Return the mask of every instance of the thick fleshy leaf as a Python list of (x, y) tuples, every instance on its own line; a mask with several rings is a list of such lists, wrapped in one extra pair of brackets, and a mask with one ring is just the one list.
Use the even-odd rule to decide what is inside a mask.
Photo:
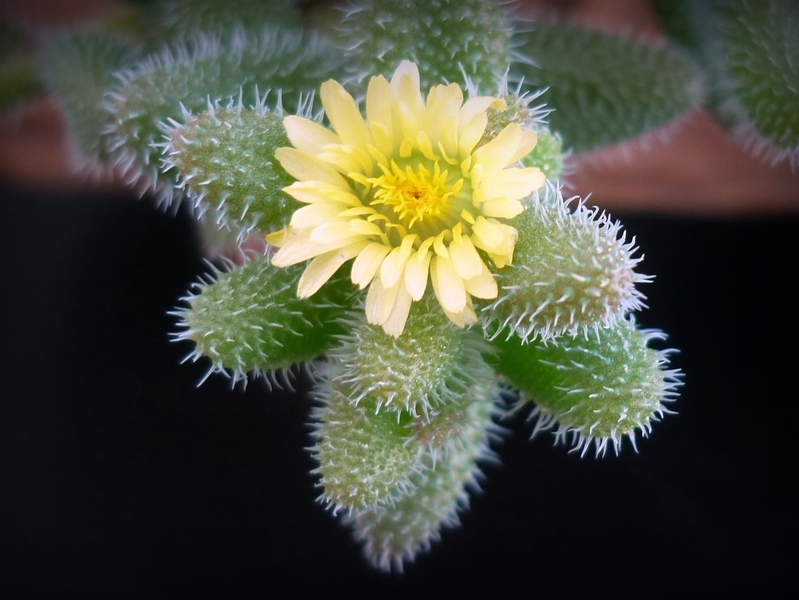
[(565, 147), (576, 152), (590, 150), (629, 139), (660, 127), (703, 102), (703, 88), (697, 68), (681, 53), (665, 45), (655, 45), (601, 32), (567, 25), (537, 23), (531, 30), (515, 33), (517, 55), (525, 58), (512, 66), (512, 71), (523, 77), (524, 88), (532, 91), (549, 88), (540, 98), (552, 111), (548, 118), (550, 128), (562, 136)]

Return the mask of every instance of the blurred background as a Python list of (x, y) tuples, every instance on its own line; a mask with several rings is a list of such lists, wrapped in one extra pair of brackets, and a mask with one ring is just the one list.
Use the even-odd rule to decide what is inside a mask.
[[(662, 137), (578, 159), (570, 191), (611, 212), (636, 239), (645, 258), (639, 270), (657, 276), (644, 290), (649, 308), (638, 314), (639, 323), (667, 332), (673, 367), (685, 372), (680, 398), (649, 438), (615, 456), (581, 458), (542, 435), (531, 441), (524, 413), (506, 423), (510, 435), (496, 448), (503, 464), (485, 466), (484, 493), (474, 496), (461, 528), (451, 531), (401, 577), (376, 574), (362, 560), (348, 533), (317, 502), (309, 446), (307, 377), (298, 371), (293, 391), (270, 390), (261, 380), (233, 392), (222, 376), (196, 387), (208, 365), (180, 363), (192, 348), (169, 341), (176, 324), (168, 314), (198, 275), (207, 272), (186, 210), (167, 215), (114, 181), (90, 182), (72, 172), (59, 107), (45, 96), (28, 109), (0, 118), (0, 248), (3, 256), (0, 433), (2, 592), (9, 599), (63, 595), (133, 597), (156, 593), (196, 597), (341, 592), (397, 595), (431, 589), (458, 593), (509, 590), (537, 594), (765, 591), (793, 582), (791, 545), (797, 534), (793, 426), (798, 417), (795, 379), (797, 325), (791, 301), (798, 273), (799, 177), (786, 162), (775, 167), (750, 158), (705, 111), (696, 111)], [(521, 2), (519, 10), (655, 39), (661, 34), (646, 1)], [(63, 2), (1, 0), (2, 15), (23, 19), (46, 34), (114, 4), (108, 0)]]

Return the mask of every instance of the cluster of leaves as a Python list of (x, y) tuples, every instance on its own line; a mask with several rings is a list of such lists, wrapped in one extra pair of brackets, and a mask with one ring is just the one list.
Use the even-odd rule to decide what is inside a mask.
[[(441, 82), (469, 82), (470, 93), (505, 94), (508, 110), (491, 116), (486, 136), (512, 121), (537, 131), (539, 144), (524, 164), (540, 168), (550, 180), (512, 223), (519, 235), (514, 262), (498, 272), (499, 297), (478, 307), (481, 321), (469, 330), (454, 326), (429, 297), (413, 305), (404, 334), (395, 339), (365, 321), (362, 295), (341, 272), (310, 300), (295, 297), (302, 265), (278, 270), (267, 255), (251, 253), (241, 262), (228, 261), (193, 287), (176, 313), (179, 326), (175, 338), (193, 343), (192, 359), (209, 361), (209, 373), (223, 373), (236, 383), (258, 374), (272, 378), (300, 363), (311, 363), (316, 380), (313, 448), (322, 501), (350, 527), (377, 569), (399, 569), (438, 538), (442, 527), (455, 525), (480, 477), (479, 461), (496, 458), (489, 446), (496, 436), (501, 392), (509, 388), (534, 406), (535, 431), (548, 430), (579, 452), (619, 450), (624, 440), (647, 435), (677, 391), (679, 373), (668, 368), (668, 352), (650, 347), (663, 334), (638, 328), (632, 313), (643, 307), (635, 246), (614, 220), (579, 201), (563, 199), (559, 185), (569, 154), (623, 141), (660, 127), (702, 103), (706, 86), (720, 115), (742, 131), (757, 131), (756, 147), (772, 157), (797, 156), (798, 110), (784, 112), (786, 98), (796, 106), (796, 45), (783, 43), (798, 31), (795, 4), (739, 1), (658, 3), (667, 27), (688, 51), (558, 24), (520, 22), (497, 0), (358, 0), (332, 12), (320, 2), (300, 7), (287, 0), (165, 0), (130, 9), (55, 37), (41, 56), (38, 80), (26, 79), (0, 99), (8, 105), (43, 85), (61, 101), (80, 163), (93, 171), (121, 170), (132, 187), (169, 205), (187, 198), (200, 221), (222, 231), (233, 247), (285, 225), (298, 204), (281, 190), (293, 180), (274, 158), (275, 150), (289, 144), (282, 123), (284, 114), (320, 115), (315, 94), (323, 80), (338, 79), (359, 95), (369, 75), (390, 75), (403, 58), (419, 63), (423, 90)], [(697, 34), (704, 10), (712, 11), (718, 30), (707, 40)], [(4, 75), (19, 55), (2, 47), (0, 77)], [(704, 85), (697, 64), (714, 75)], [(765, 73), (753, 64), (757, 59), (772, 64)], [(547, 109), (528, 107), (538, 97)]]

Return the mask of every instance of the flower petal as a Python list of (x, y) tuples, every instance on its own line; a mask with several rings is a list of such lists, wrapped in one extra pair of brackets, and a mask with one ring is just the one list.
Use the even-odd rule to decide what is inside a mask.
[(491, 107), (502, 109), (507, 105), (504, 101), (498, 98), (489, 96), (476, 96), (469, 99), (464, 103), (459, 112), (459, 119), (462, 125), (468, 125), (476, 115), (485, 112)]
[(355, 257), (364, 247), (365, 242), (360, 242), (355, 244), (322, 254), (311, 261), (299, 279), (297, 292), (298, 298), (305, 298), (312, 295), (321, 288), (340, 267), (343, 263)]
[(506, 198), (497, 198), (484, 202), (480, 207), (484, 216), (498, 218), (511, 219), (524, 212), (524, 205), (518, 200)]
[(497, 297), (498, 293), (498, 287), (494, 277), (485, 265), (481, 260), (482, 268), (480, 274), (465, 281), (466, 292), (475, 297), (485, 299), (492, 299)]
[(435, 294), (444, 309), (454, 313), (459, 313), (465, 307), (467, 300), (467, 296), (463, 280), (456, 272), (450, 260), (439, 255), (436, 255), (430, 265), (431, 278)]
[[(462, 156), (466, 157), (470, 156), (475, 147), (484, 134), (488, 121), (487, 115), (483, 112), (475, 115), (470, 119), (468, 123), (462, 124), (462, 129), (459, 136), (459, 150)], [(469, 161), (470, 164), (474, 161)]]
[(338, 135), (343, 143), (366, 149), (367, 143), (371, 142), (368, 130), (360, 111), (352, 96), (347, 92), (343, 86), (334, 80), (328, 80), (320, 87), (320, 97), (327, 116), (333, 129)]
[(299, 181), (318, 181), (344, 189), (349, 191), (349, 186), (346, 180), (333, 168), (308, 153), (292, 148), (285, 147), (276, 149), (275, 156), (285, 170)]
[(537, 167), (529, 168), (508, 168), (494, 173), (490, 173), (483, 177), (480, 188), (483, 200), (489, 200), (500, 197), (515, 199), (519, 199), (527, 196), (544, 184), (546, 177)]
[(296, 182), (284, 189), (284, 191), (299, 201), (305, 203), (339, 203), (344, 205), (358, 208), (363, 206), (361, 199), (356, 196), (349, 188), (345, 189), (327, 183), (311, 181), (304, 181), (300, 182)]
[(391, 107), (393, 99), (393, 94), (391, 85), (382, 75), (371, 78), (368, 85), (366, 97), (366, 115), (368, 123), (380, 123), (386, 126), (388, 130), (391, 130), (392, 116), (392, 111)]
[[(278, 267), (285, 267), (302, 262), (325, 252), (327, 250), (322, 248), (317, 244), (311, 243), (310, 238), (311, 230), (304, 230), (294, 235), (289, 237), (283, 241), (278, 252), (272, 256), (272, 264)], [(273, 233), (267, 239), (268, 243), (278, 242), (274, 238), (278, 235)]]
[(427, 284), (432, 253), (427, 250), (423, 252), (419, 251), (410, 258), (405, 267), (404, 278), (405, 286), (415, 301), (421, 300), (426, 289)]
[(414, 116), (417, 123), (422, 121), (425, 109), (425, 105), (424, 100), (420, 91), (420, 77), (418, 67), (415, 63), (407, 60), (403, 60), (393, 75), (391, 81), (391, 86), (394, 97), (397, 102), (406, 106)]
[(515, 156), (522, 134), (522, 127), (517, 123), (512, 123), (507, 126), (493, 139), (484, 145), (478, 148), (474, 152), (474, 158), (477, 164), (482, 165), (483, 169), (483, 177), (495, 172), (503, 169), (511, 163), (511, 159)]
[[(315, 243), (322, 245), (338, 244), (341, 241), (352, 240), (363, 237), (361, 233), (353, 232), (348, 219), (343, 221), (330, 221), (314, 228), (311, 233), (310, 240)], [(340, 248), (340, 245), (335, 246)]]
[(526, 129), (522, 129), (521, 136), (517, 150), (513, 157), (511, 159), (509, 164), (512, 164), (520, 160), (529, 154), (533, 150), (537, 143), (537, 134), (534, 132)]
[(404, 330), (405, 326), (412, 302), (412, 297), (402, 284), (398, 284), (396, 298), (391, 312), (386, 320), (383, 324), (383, 330), (388, 334), (396, 338), (400, 336)]
[(389, 317), (394, 307), (400, 283), (391, 288), (386, 289), (380, 282), (380, 278), (374, 278), (369, 288), (365, 304), (366, 317), (368, 322), (375, 325), (382, 325)]
[(283, 122), (289, 139), (293, 146), (298, 149), (311, 154), (318, 154), (326, 145), (333, 144), (341, 144), (341, 139), (335, 133), (318, 123), (309, 119), (292, 115), (285, 118)]
[(393, 287), (400, 279), (403, 275), (406, 264), (413, 252), (413, 245), (418, 236), (411, 234), (404, 237), (400, 246), (393, 249), (386, 257), (381, 266), (380, 273), (381, 282), (386, 287)]
[(298, 229), (315, 227), (329, 221), (337, 218), (343, 210), (343, 206), (335, 204), (313, 203), (302, 207), (295, 211), (291, 218), (291, 225)]
[(370, 242), (361, 252), (356, 258), (352, 266), (351, 279), (354, 284), (358, 285), (360, 289), (364, 289), (373, 279), (384, 259), (391, 250), (390, 246), (377, 242)]
[(461, 311), (455, 312), (448, 311), (446, 308), (443, 309), (447, 317), (455, 324), (460, 327), (466, 327), (473, 324), (478, 320), (474, 310), (471, 298), (468, 298), (466, 306)]
[(485, 250), (496, 264), (499, 269), (512, 261), (513, 252), (518, 235), (517, 231), (514, 227), (500, 223), (497, 221), (479, 216), (472, 228), (472, 241), (476, 247)]
[(467, 236), (459, 235), (454, 235), (453, 239), (448, 248), (453, 266), (459, 277), (465, 280), (472, 278), (480, 274), (485, 267), (471, 240)]

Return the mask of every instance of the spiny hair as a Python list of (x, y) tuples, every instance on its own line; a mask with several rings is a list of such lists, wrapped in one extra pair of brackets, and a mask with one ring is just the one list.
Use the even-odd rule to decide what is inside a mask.
[[(159, 124), (165, 140), (155, 145), (163, 152), (161, 173), (176, 172), (176, 188), (192, 202), (196, 218), (202, 219), (211, 214), (218, 228), (235, 234), (237, 243), (241, 243), (255, 231), (269, 231), (282, 228), (299, 205), (281, 190), (295, 180), (279, 165), (274, 156), (276, 148), (289, 145), (283, 122), (285, 111), (279, 89), (271, 106), (266, 105), (270, 90), (261, 94), (256, 86), (254, 93), (246, 93), (248, 97), (254, 96), (254, 103), (245, 108), (243, 91), (225, 101), (208, 99), (204, 112), (194, 113), (181, 104), (182, 113), (179, 120), (172, 118)], [(311, 119), (314, 93), (306, 95), (300, 94), (295, 113)]]
[(480, 323), (489, 338), (518, 336), (526, 343), (536, 339), (545, 340), (566, 334), (573, 335), (611, 326), (626, 314), (644, 307), (643, 296), (637, 286), (651, 281), (652, 277), (636, 273), (635, 268), (643, 258), (634, 256), (638, 249), (634, 238), (628, 241), (620, 223), (595, 208), (588, 208), (582, 200), (575, 204), (576, 197), (565, 201), (558, 186), (546, 186), (533, 195), (524, 212), (510, 223), (517, 228), (519, 235), (513, 263), (498, 271), (497, 278), (500, 289), (497, 298), (480, 311)]

